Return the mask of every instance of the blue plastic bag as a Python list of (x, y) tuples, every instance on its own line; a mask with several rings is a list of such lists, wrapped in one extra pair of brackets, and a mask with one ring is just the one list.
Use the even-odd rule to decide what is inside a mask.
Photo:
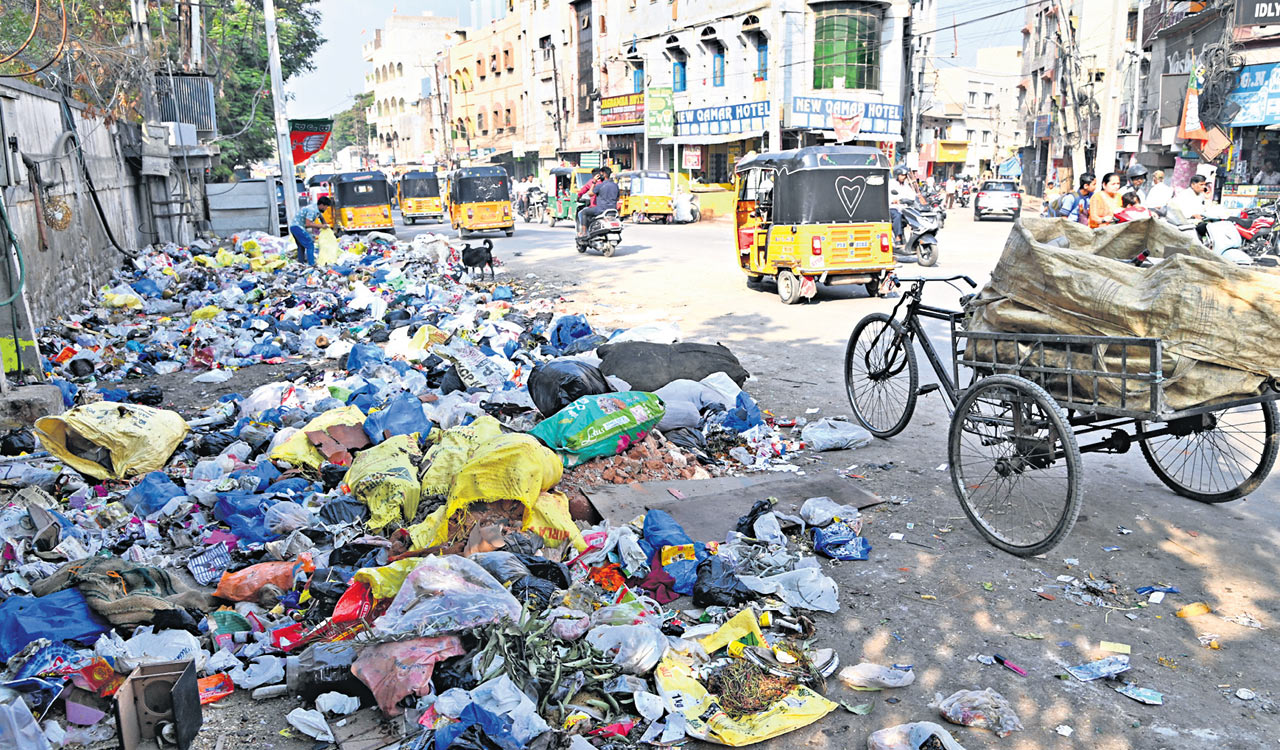
[(147, 474), (123, 499), (123, 504), (136, 514), (143, 516), (148, 516), (158, 511), (173, 498), (187, 495), (185, 490), (174, 483), (163, 471), (155, 471)]
[(521, 750), (524, 746), (517, 741), (512, 733), (513, 725), (511, 721), (495, 714), (472, 702), (462, 711), (457, 721), (446, 725), (437, 730), (435, 738), (435, 750), (449, 750), (460, 735), (474, 725), (478, 725), (493, 745), (504, 750)]
[(362, 428), (375, 446), (391, 436), (419, 433), (424, 436), (430, 432), (432, 424), (423, 411), (422, 403), (414, 394), (402, 393), (389, 400), (383, 409), (370, 413)]
[(606, 341), (605, 337), (596, 334), (583, 315), (567, 315), (558, 319), (549, 336), (549, 343), (544, 347), (544, 351), (555, 356), (585, 352), (595, 348)]
[(59, 388), (62, 393), (64, 407), (69, 409), (74, 405), (76, 397), (80, 389), (78, 385), (64, 379), (58, 378), (51, 378), (49, 382)]
[(280, 537), (270, 531), (265, 526), (265, 511), (273, 502), (261, 495), (242, 492), (217, 493), (218, 500), (214, 506), (214, 516), (220, 521), (228, 525), (232, 533), (245, 543), (264, 543)]
[(496, 301), (509, 300), (513, 299), (513, 293), (510, 287), (502, 285), (499, 285), (494, 288), (492, 295), (492, 300)]
[(0, 660), (7, 660), (24, 649), (32, 641), (43, 638), (56, 642), (71, 641), (86, 645), (91, 644), (111, 626), (89, 608), (83, 595), (74, 587), (41, 597), (12, 596), (0, 603)]
[(379, 347), (371, 344), (357, 344), (349, 351), (346, 362), (346, 370), (353, 372), (360, 372), (365, 366), (379, 364), (385, 361), (385, 355)]
[(131, 288), (139, 295), (146, 298), (153, 298), (161, 295), (162, 291), (157, 283), (150, 278), (144, 277), (130, 284)]
[(846, 521), (836, 521), (824, 528), (814, 529), (814, 548), (817, 552), (835, 560), (848, 561), (863, 561), (868, 559), (872, 547), (864, 537), (858, 535), (857, 530)]
[[(674, 579), (673, 590), (684, 595), (692, 595), (697, 576), (697, 566), (707, 555), (705, 544), (699, 542), (695, 543), (668, 512), (658, 509), (652, 509), (646, 513), (640, 546), (647, 556), (652, 567), (660, 567)], [(684, 559), (672, 560), (666, 565), (661, 565), (661, 552), (664, 547), (684, 547), (692, 546), (694, 554), (693, 560), (684, 555)]]
[(737, 432), (741, 433), (765, 422), (763, 414), (755, 400), (746, 391), (740, 391), (737, 397), (735, 408), (727, 411), (722, 421), (724, 426)]

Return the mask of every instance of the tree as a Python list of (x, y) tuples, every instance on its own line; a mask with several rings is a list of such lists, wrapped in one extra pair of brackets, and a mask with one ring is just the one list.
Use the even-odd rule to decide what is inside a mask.
[(348, 108), (337, 113), (334, 117), (334, 126), (330, 139), (325, 148), (312, 157), (317, 162), (331, 162), (342, 149), (352, 145), (364, 147), (369, 136), (369, 124), (366, 118), (366, 110), (372, 103), (372, 92), (365, 92), (355, 96), (352, 105)]

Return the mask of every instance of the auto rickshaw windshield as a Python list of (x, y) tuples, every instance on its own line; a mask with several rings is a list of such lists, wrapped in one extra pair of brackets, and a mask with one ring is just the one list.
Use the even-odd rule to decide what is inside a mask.
[(672, 182), (670, 178), (650, 175), (638, 176), (632, 178), (630, 190), (633, 195), (657, 196), (672, 196)]
[(477, 203), (503, 201), (509, 201), (511, 197), (509, 179), (505, 176), (477, 176), (473, 177), (457, 177), (457, 185), (458, 203)]
[(778, 173), (772, 192), (772, 223), (777, 224), (834, 224), (889, 221), (888, 192), (889, 171), (882, 169), (855, 169), (827, 168)]
[(336, 196), (338, 204), (348, 207), (363, 207), (383, 205), (389, 203), (389, 198), (387, 182), (371, 180), (358, 182), (344, 182), (336, 184)]
[(401, 194), (406, 198), (432, 198), (440, 196), (440, 189), (438, 181), (435, 177), (407, 177), (401, 179)]

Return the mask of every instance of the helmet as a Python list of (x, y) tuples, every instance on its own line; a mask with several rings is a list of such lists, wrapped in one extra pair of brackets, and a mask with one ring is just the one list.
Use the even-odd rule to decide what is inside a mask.
[(895, 177), (909, 174), (908, 173), (908, 169), (904, 166), (898, 166), (893, 170), (893, 174)]
[(1140, 164), (1135, 164), (1127, 170), (1126, 174), (1129, 179), (1142, 178), (1146, 178), (1148, 174), (1148, 170)]

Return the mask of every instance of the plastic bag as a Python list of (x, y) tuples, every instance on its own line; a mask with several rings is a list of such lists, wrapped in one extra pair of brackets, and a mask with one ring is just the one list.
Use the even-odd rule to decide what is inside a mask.
[(554, 636), (566, 641), (575, 641), (582, 637), (592, 626), (591, 620), (587, 613), (564, 607), (557, 607), (545, 613), (544, 618), (552, 622), (551, 631)]
[(340, 253), (338, 241), (332, 229), (325, 228), (320, 231), (315, 241), (316, 251), (316, 265), (321, 266), (333, 265), (337, 263)]
[(847, 521), (860, 521), (860, 511), (852, 505), (842, 505), (827, 497), (823, 496), (806, 499), (800, 510), (800, 516), (804, 523), (810, 526), (825, 527), (837, 518)]
[(500, 583), (507, 584), (530, 574), (529, 568), (524, 564), (516, 554), (502, 551), (494, 551), (474, 554), (468, 558), (482, 567)]
[(414, 633), (424, 637), (464, 632), (480, 625), (497, 622), (505, 618), (517, 621), (521, 612), (521, 605), (509, 592), (478, 564), (459, 555), (426, 557), (406, 578), (385, 614), (375, 621), (375, 631), (386, 635)]
[(546, 362), (535, 367), (528, 379), (528, 392), (539, 412), (545, 416), (551, 416), (583, 396), (606, 394), (614, 391), (596, 366), (577, 360), (565, 359)]
[(941, 744), (942, 750), (965, 750), (942, 726), (929, 722), (913, 722), (879, 730), (868, 736), (868, 750), (922, 750), (930, 739), (937, 739)]
[(411, 435), (397, 435), (376, 446), (360, 451), (343, 480), (351, 489), (352, 495), (370, 508), (371, 516), (367, 526), (375, 531), (402, 519), (412, 520), (416, 516), (421, 494), (421, 486), (418, 480), (417, 464), (421, 456), (416, 438)]
[(273, 585), (286, 591), (293, 587), (295, 576), (298, 572), (312, 573), (315, 567), (310, 554), (303, 553), (297, 561), (268, 562), (256, 564), (234, 572), (227, 572), (223, 574), (213, 596), (234, 601), (251, 601), (255, 599), (262, 588), (267, 585)]
[(606, 341), (605, 337), (596, 334), (584, 316), (580, 315), (564, 315), (557, 319), (549, 335), (549, 343), (543, 348), (554, 356), (582, 353), (595, 348)]
[(705, 544), (695, 543), (669, 513), (660, 509), (651, 509), (645, 516), (640, 546), (652, 563), (657, 555), (657, 562), (674, 580), (672, 588), (677, 594), (692, 595), (697, 573), (697, 562), (706, 557)]
[(458, 471), (449, 494), (447, 516), (451, 516), (476, 501), (517, 500), (527, 507), (533, 505), (541, 493), (556, 485), (562, 477), (563, 468), (554, 453), (541, 445), (532, 437), (522, 434), (507, 434), (493, 438), (479, 445), (469, 459)]
[(253, 659), (251, 664), (246, 667), (235, 667), (228, 673), (238, 688), (252, 690), (265, 685), (277, 684), (285, 680), (285, 660), (280, 657), (269, 655), (263, 655)]
[(586, 635), (587, 642), (593, 647), (613, 657), (613, 663), (626, 673), (642, 676), (650, 673), (666, 653), (668, 646), (667, 638), (660, 629), (649, 625), (623, 625), (619, 626), (594, 626)]
[(786, 546), (787, 540), (782, 531), (780, 523), (775, 513), (767, 512), (758, 517), (753, 525), (753, 536), (757, 539), (762, 540), (774, 545)]
[(595, 457), (618, 455), (635, 443), (643, 440), (664, 415), (665, 409), (660, 399), (651, 393), (628, 391), (617, 393), (583, 397), (536, 425), (529, 433), (560, 454), (566, 467), (573, 467)]
[(465, 650), (456, 635), (447, 637), (421, 638), (376, 644), (362, 649), (351, 667), (352, 673), (368, 686), (383, 713), (388, 716), (395, 716), (403, 712), (398, 703), (408, 695), (428, 695), (431, 691), (431, 676), (436, 662), (464, 654)]
[(360, 698), (337, 692), (327, 692), (319, 695), (315, 701), (316, 709), (326, 714), (338, 716), (350, 715), (360, 708)]
[(423, 495), (445, 495), (450, 492), (455, 476), (479, 445), (502, 434), (501, 425), (492, 417), (487, 415), (477, 419), (469, 425), (450, 428), (440, 433), (439, 442), (427, 451), (424, 457), (428, 468), (422, 475), (421, 490)]
[(809, 609), (833, 613), (839, 611), (838, 596), (838, 588), (834, 580), (824, 574), (817, 568), (807, 567), (767, 577), (741, 576), (740, 580), (749, 588), (759, 593), (776, 595), (789, 606), (802, 609)]
[(373, 443), (377, 444), (395, 435), (408, 435), (416, 433), (424, 436), (430, 433), (432, 426), (423, 409), (422, 402), (411, 393), (402, 393), (392, 398), (382, 409), (370, 413), (364, 423), (364, 431)]
[(511, 736), (522, 745), (526, 744), (551, 729), (537, 712), (537, 707), (530, 698), (521, 691), (511, 679), (504, 674), (470, 690), (470, 699), (476, 705), (511, 722)]
[(814, 550), (830, 558), (843, 561), (858, 561), (867, 560), (872, 547), (866, 539), (859, 535), (861, 524), (860, 519), (852, 522), (842, 519), (825, 527), (816, 529), (814, 535)]
[(286, 715), (287, 724), (314, 739), (326, 742), (334, 742), (334, 737), (323, 715), (320, 711), (313, 709), (308, 710), (301, 707), (296, 707)]
[(90, 609), (83, 594), (77, 588), (71, 587), (43, 596), (11, 596), (0, 602), (0, 661), (7, 660), (24, 649), (30, 642), (40, 638), (47, 638), (53, 641), (73, 641), (86, 644), (101, 640), (99, 636), (110, 629), (110, 625), (98, 614)]
[(750, 589), (746, 587), (725, 561), (718, 555), (709, 555), (698, 564), (696, 579), (693, 589), (693, 602), (696, 607), (718, 606), (731, 607), (756, 598), (756, 594)]
[(0, 703), (0, 746), (6, 750), (51, 750), (50, 744), (25, 701), (20, 697), (16, 697), (6, 703)]
[(896, 688), (905, 687), (912, 684), (915, 679), (914, 671), (897, 669), (865, 662), (857, 665), (849, 666), (841, 669), (837, 676), (839, 680), (847, 686), (858, 688)]
[(173, 498), (186, 496), (185, 490), (173, 482), (164, 472), (156, 471), (147, 474), (122, 500), (123, 504), (136, 514), (142, 516), (148, 516), (159, 511)]
[(748, 393), (742, 391), (737, 394), (735, 406), (724, 413), (721, 422), (723, 426), (740, 434), (765, 423), (763, 413), (758, 404)]
[(1005, 737), (1014, 731), (1018, 731), (1023, 729), (1020, 721), (1010, 704), (1002, 695), (989, 688), (984, 690), (961, 690), (944, 699), (940, 693), (935, 696), (936, 706), (943, 718), (952, 723), (965, 726), (990, 729), (999, 737)]
[(825, 451), (860, 448), (869, 444), (873, 438), (870, 432), (858, 425), (848, 422), (824, 418), (806, 425), (801, 432), (801, 438), (812, 451)]
[(615, 375), (627, 381), (635, 390), (652, 392), (676, 380), (684, 379), (698, 381), (716, 372), (725, 372), (739, 387), (750, 375), (726, 346), (715, 344), (686, 343), (672, 344), (659, 344), (640, 342), (610, 343), (599, 348), (598, 353), (601, 358), (600, 371), (606, 375)]
[(140, 666), (164, 662), (194, 660), (198, 671), (203, 669), (206, 659), (206, 653), (202, 651), (199, 640), (187, 631), (174, 629), (155, 632), (147, 625), (123, 643), (123, 654), (119, 657), (117, 667), (126, 672)]
[(79, 472), (99, 479), (123, 479), (161, 470), (188, 432), (189, 427), (183, 418), (175, 412), (134, 404), (102, 401), (74, 408), (60, 415), (48, 416), (37, 420), (34, 430), (44, 448)]
[(567, 496), (559, 493), (543, 493), (533, 505), (527, 508), (524, 516), (522, 530), (534, 533), (541, 537), (548, 547), (556, 548), (566, 543), (570, 544), (576, 551), (581, 552), (587, 548), (580, 531), (570, 515)]
[(285, 535), (299, 529), (309, 528), (313, 520), (311, 514), (299, 504), (289, 501), (282, 501), (273, 505), (266, 510), (264, 517), (266, 528), (276, 534)]

